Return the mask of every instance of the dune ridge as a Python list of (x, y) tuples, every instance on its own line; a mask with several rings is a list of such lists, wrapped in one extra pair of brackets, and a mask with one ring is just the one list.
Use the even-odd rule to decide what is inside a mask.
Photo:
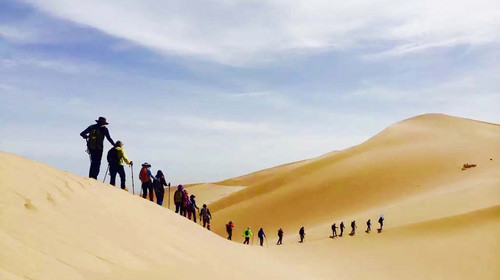
[[(223, 222), (229, 220), (254, 226), (264, 226), (274, 232), (280, 227), (296, 229), (304, 224), (311, 228), (327, 228), (336, 219), (377, 219), (378, 215), (396, 209), (405, 209), (411, 216), (395, 215), (387, 226), (397, 226), (440, 216), (439, 212), (444, 211), (449, 215), (471, 211), (498, 204), (500, 195), (497, 187), (500, 181), (500, 151), (497, 147), (500, 139), (499, 125), (438, 114), (425, 114), (396, 123), (359, 145), (315, 159), (311, 159), (284, 171), (281, 167), (264, 171), (273, 175), (268, 177), (240, 176), (250, 183), (247, 188), (213, 203), (211, 207), (214, 214), (220, 219), (214, 228), (221, 235), (225, 235)], [(426, 218), (419, 216), (418, 202), (434, 201), (432, 211), (427, 211)], [(479, 164), (475, 170), (462, 171), (461, 167), (466, 161)], [(406, 208), (393, 206), (408, 200)], [(442, 193), (447, 191), (453, 198), (447, 199)], [(473, 199), (466, 199), (471, 193), (477, 196)]]

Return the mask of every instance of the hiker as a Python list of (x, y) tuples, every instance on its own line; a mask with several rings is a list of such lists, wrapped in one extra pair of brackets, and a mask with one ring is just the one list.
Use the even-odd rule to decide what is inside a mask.
[(234, 226), (233, 222), (231, 221), (230, 220), (228, 224), (226, 224), (226, 231), (228, 234), (228, 238), (226, 239), (231, 240), (232, 240), (232, 233)]
[(97, 176), (99, 175), (102, 157), (104, 146), (104, 137), (110, 142), (112, 146), (115, 146), (115, 142), (111, 138), (109, 134), (109, 130), (104, 126), (109, 124), (104, 117), (99, 117), (95, 124), (90, 126), (80, 133), (80, 136), (87, 140), (87, 151), (90, 157), (90, 162), (89, 177), (97, 180)]
[(278, 238), (277, 245), (282, 245), (282, 240), (284, 233), (284, 232), (281, 227), (278, 231)]
[(192, 214), (193, 216), (193, 220), (196, 224), (196, 210), (199, 210), (199, 208), (196, 204), (195, 197), (196, 197), (195, 195), (191, 195), (190, 198), (190, 206), (191, 206), (189, 210)]
[(125, 189), (126, 187), (125, 183), (126, 179), (124, 167), (124, 162), (130, 166), (134, 163), (128, 159), (123, 149), (123, 144), (121, 141), (117, 141), (114, 147), (109, 150), (107, 156), (107, 160), (109, 165), (110, 177), (110, 184), (114, 186), (116, 185), (115, 183), (116, 179), (116, 175), (119, 174), (121, 183), (121, 189)]
[(250, 238), (251, 237), (253, 236), (253, 234), (251, 230), (250, 226), (248, 226), (246, 230), (245, 228), (243, 235), (245, 238), (245, 240), (243, 244), (247, 244), (248, 246)]
[(369, 219), (366, 224), (367, 224), (367, 228), (366, 232), (369, 233), (371, 230), (371, 219)]
[(184, 197), (183, 200), (183, 204), (181, 208), (182, 215), (190, 220), (191, 218), (192, 211), (190, 211), (191, 209), (191, 202), (189, 198), (189, 195), (186, 189), (184, 189), (183, 193)]
[(300, 239), (300, 243), (303, 243), (305, 235), (305, 231), (304, 227), (301, 227), (299, 231)]
[(206, 204), (203, 204), (203, 206), (200, 212), (200, 218), (203, 222), (203, 225), (204, 229), (206, 227), (209, 231), (210, 229), (210, 221), (212, 218), (211, 214)]
[(332, 227), (331, 225), (332, 231), (332, 238), (337, 237), (337, 228), (336, 223), (333, 223)]
[(260, 240), (260, 246), (263, 246), (264, 238), (266, 238), (266, 236), (263, 230), (263, 228), (260, 228), (259, 233), (258, 231), (258, 236)]
[(168, 186), (165, 179), (163, 172), (160, 170), (158, 170), (156, 175), (156, 179), (158, 179), (153, 182), (153, 186), (156, 197), (157, 203), (158, 205), (162, 206), (164, 198), (164, 192), (165, 194), (164, 186)]
[(340, 223), (340, 233), (339, 237), (342, 237), (343, 236), (343, 232), (345, 228), (343, 221)]
[(184, 199), (183, 185), (178, 185), (178, 187), (174, 194), (174, 203), (176, 208), (175, 213), (180, 213), (178, 214), (182, 215), (182, 207)]
[(146, 198), (149, 189), (149, 199), (150, 201), (154, 201), (153, 188), (153, 184), (150, 180), (157, 181), (156, 177), (152, 174), (150, 169), (151, 165), (147, 162), (143, 164), (142, 163), (142, 167), (140, 171), (139, 177), (142, 183), (142, 189), (143, 193), (141, 197)]
[(350, 234), (353, 235), (355, 234), (355, 229), (357, 228), (356, 223), (357, 222), (353, 221), (352, 220), (351, 225), (352, 230)]
[(380, 215), (380, 217), (378, 221), (378, 222), (380, 225), (379, 231), (381, 231), (383, 227), (383, 224), (384, 220), (383, 215)]

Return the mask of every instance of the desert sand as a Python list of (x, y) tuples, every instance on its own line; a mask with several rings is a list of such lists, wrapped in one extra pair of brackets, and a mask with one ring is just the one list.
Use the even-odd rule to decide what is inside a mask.
[[(188, 191), (197, 195), (198, 204), (208, 203), (214, 217), (212, 224), (215, 234), (162, 207), (116, 188), (7, 153), (0, 153), (1, 219), (0, 279), (328, 279), (339, 277), (349, 279), (499, 279), (500, 273), (500, 125), (436, 114), (426, 114), (396, 123), (360, 145), (316, 158), (280, 166), (216, 183), (190, 186)], [(255, 233), (262, 226), (268, 236), (268, 246), (249, 246), (241, 245), (241, 234), (245, 226), (251, 226)], [(357, 220), (357, 235), (332, 239), (330, 227), (333, 222), (345, 221), (347, 233), (351, 220)], [(234, 243), (225, 239), (225, 223), (230, 220), (235, 222)], [(285, 232), (284, 244), (276, 247), (276, 231), (281, 226)], [(306, 242), (299, 245), (297, 233), (301, 225), (306, 229)], [(380, 234), (376, 231), (379, 214), (385, 217), (384, 229)], [(372, 219), (372, 232), (364, 233), (366, 219)], [(477, 164), (474, 168), (462, 169), (464, 163)]]

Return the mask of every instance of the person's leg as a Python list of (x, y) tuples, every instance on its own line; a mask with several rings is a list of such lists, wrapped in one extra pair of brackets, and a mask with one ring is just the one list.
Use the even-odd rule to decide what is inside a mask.
[(176, 207), (175, 213), (180, 213), (181, 207), (180, 203), (175, 203), (175, 207)]
[(260, 239), (260, 246), (263, 246), (263, 241), (264, 241), (263, 237), (261, 238)]
[(148, 182), (149, 196), (149, 200), (153, 202), (154, 200), (153, 185), (151, 182)]
[(196, 223), (197, 221), (196, 213), (196, 209), (194, 207), (192, 210), (193, 221)]
[(232, 240), (232, 232), (229, 232), (228, 240)]
[(205, 229), (206, 225), (206, 221), (207, 220), (203, 219), (203, 226)]
[(118, 165), (118, 173), (120, 177), (121, 185), (121, 189), (125, 189), (126, 187), (126, 177), (124, 167), (123, 165)]
[(158, 195), (157, 196), (157, 200), (161, 206), (163, 204), (165, 191), (163, 188), (163, 186), (159, 191)]
[(147, 183), (148, 182), (142, 182), (142, 185), (141, 185), (143, 192), (142, 197), (145, 198), (146, 198), (148, 190)]
[(89, 177), (97, 180), (98, 174), (99, 176), (101, 162), (103, 151), (101, 150), (90, 150), (91, 162), (89, 173)]
[(117, 171), (116, 166), (112, 165), (109, 166), (110, 180), (110, 184), (114, 186), (116, 186), (116, 179)]

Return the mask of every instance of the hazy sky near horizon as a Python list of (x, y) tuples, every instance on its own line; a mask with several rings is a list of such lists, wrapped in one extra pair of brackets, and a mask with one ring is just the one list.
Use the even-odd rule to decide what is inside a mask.
[(434, 112), (500, 123), (500, 6), (497, 1), (481, 0), (472, 1), (428, 0), (417, 1), (255, 0), (184, 1), (180, 0), (28, 0), (24, 1), (0, 0), (0, 77), (1, 127), (0, 150), (19, 154), (85, 176), (88, 172), (88, 158), (80, 132), (102, 115), (110, 121), (109, 130), (114, 140), (123, 140), (128, 157), (138, 163), (146, 161), (152, 163), (154, 172), (160, 167), (172, 183), (216, 181), (280, 164), (312, 157), (358, 144), (395, 122), (420, 114)]

